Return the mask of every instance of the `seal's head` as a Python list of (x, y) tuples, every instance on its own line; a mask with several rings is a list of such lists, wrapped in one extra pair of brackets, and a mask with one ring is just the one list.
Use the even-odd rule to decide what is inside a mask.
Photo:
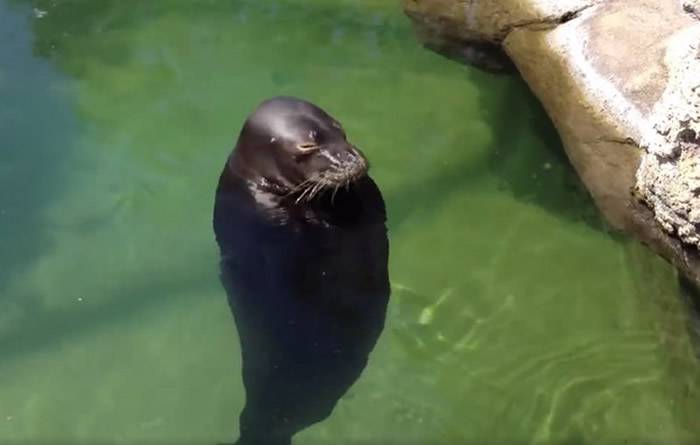
[(320, 108), (306, 101), (290, 97), (276, 97), (263, 102), (246, 120), (228, 165), (231, 173), (264, 191), (286, 196), (292, 196), (297, 202), (310, 200), (326, 190), (334, 190), (350, 184), (365, 175), (369, 168), (367, 160), (361, 152), (347, 140), (346, 135), (340, 123)]

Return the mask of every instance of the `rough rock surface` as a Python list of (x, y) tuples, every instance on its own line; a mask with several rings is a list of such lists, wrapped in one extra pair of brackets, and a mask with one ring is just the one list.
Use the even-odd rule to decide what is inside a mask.
[(700, 283), (700, 0), (454, 0), (404, 0), (404, 8), (415, 23), (419, 38), (429, 47), (452, 56), (459, 53), (459, 47), (471, 50), (475, 44), (487, 44), (504, 51), (540, 100), (559, 131), (569, 158), (607, 220), (615, 227), (635, 236), (672, 262), (694, 282)]
[(689, 28), (669, 42), (665, 59), (669, 77), (666, 90), (653, 109), (649, 120), (652, 126), (642, 138), (641, 143), (646, 152), (637, 175), (639, 192), (653, 209), (658, 220), (668, 233), (675, 233), (684, 242), (700, 247), (700, 147), (700, 23), (696, 27)]

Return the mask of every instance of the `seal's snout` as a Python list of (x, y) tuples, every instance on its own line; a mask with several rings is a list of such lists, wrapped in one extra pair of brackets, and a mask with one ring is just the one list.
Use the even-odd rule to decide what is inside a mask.
[(364, 175), (368, 172), (369, 168), (369, 164), (364, 154), (354, 147), (353, 146), (349, 153), (348, 165), (353, 172), (354, 172), (353, 177), (357, 178)]
[(369, 166), (367, 159), (361, 151), (355, 147), (349, 144), (340, 144), (333, 147), (329, 147), (326, 158), (330, 161), (328, 167), (324, 176), (329, 180), (338, 183), (345, 183), (353, 181), (363, 176), (368, 172)]
[(367, 168), (367, 161), (365, 157), (356, 147), (352, 146), (348, 146), (347, 148), (341, 151), (338, 155), (341, 164), (347, 167), (351, 167), (360, 168), (358, 167)]

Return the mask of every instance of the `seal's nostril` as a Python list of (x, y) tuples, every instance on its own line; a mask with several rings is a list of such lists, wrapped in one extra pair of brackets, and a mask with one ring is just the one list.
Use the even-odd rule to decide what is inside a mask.
[(348, 157), (351, 162), (354, 162), (361, 161), (363, 158), (359, 151), (358, 151), (356, 147), (352, 146), (350, 150), (348, 150)]

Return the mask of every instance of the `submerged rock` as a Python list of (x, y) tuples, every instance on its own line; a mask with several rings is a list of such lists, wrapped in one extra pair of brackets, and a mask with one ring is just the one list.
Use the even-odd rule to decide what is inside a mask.
[(459, 54), (459, 48), (469, 51), (475, 44), (488, 45), (507, 54), (542, 104), (559, 132), (569, 158), (603, 214), (611, 225), (636, 237), (670, 261), (696, 283), (700, 282), (700, 0), (637, 0), (630, 2), (607, 0), (404, 0), (404, 8), (415, 24), (419, 37), (428, 47), (449, 55)]

